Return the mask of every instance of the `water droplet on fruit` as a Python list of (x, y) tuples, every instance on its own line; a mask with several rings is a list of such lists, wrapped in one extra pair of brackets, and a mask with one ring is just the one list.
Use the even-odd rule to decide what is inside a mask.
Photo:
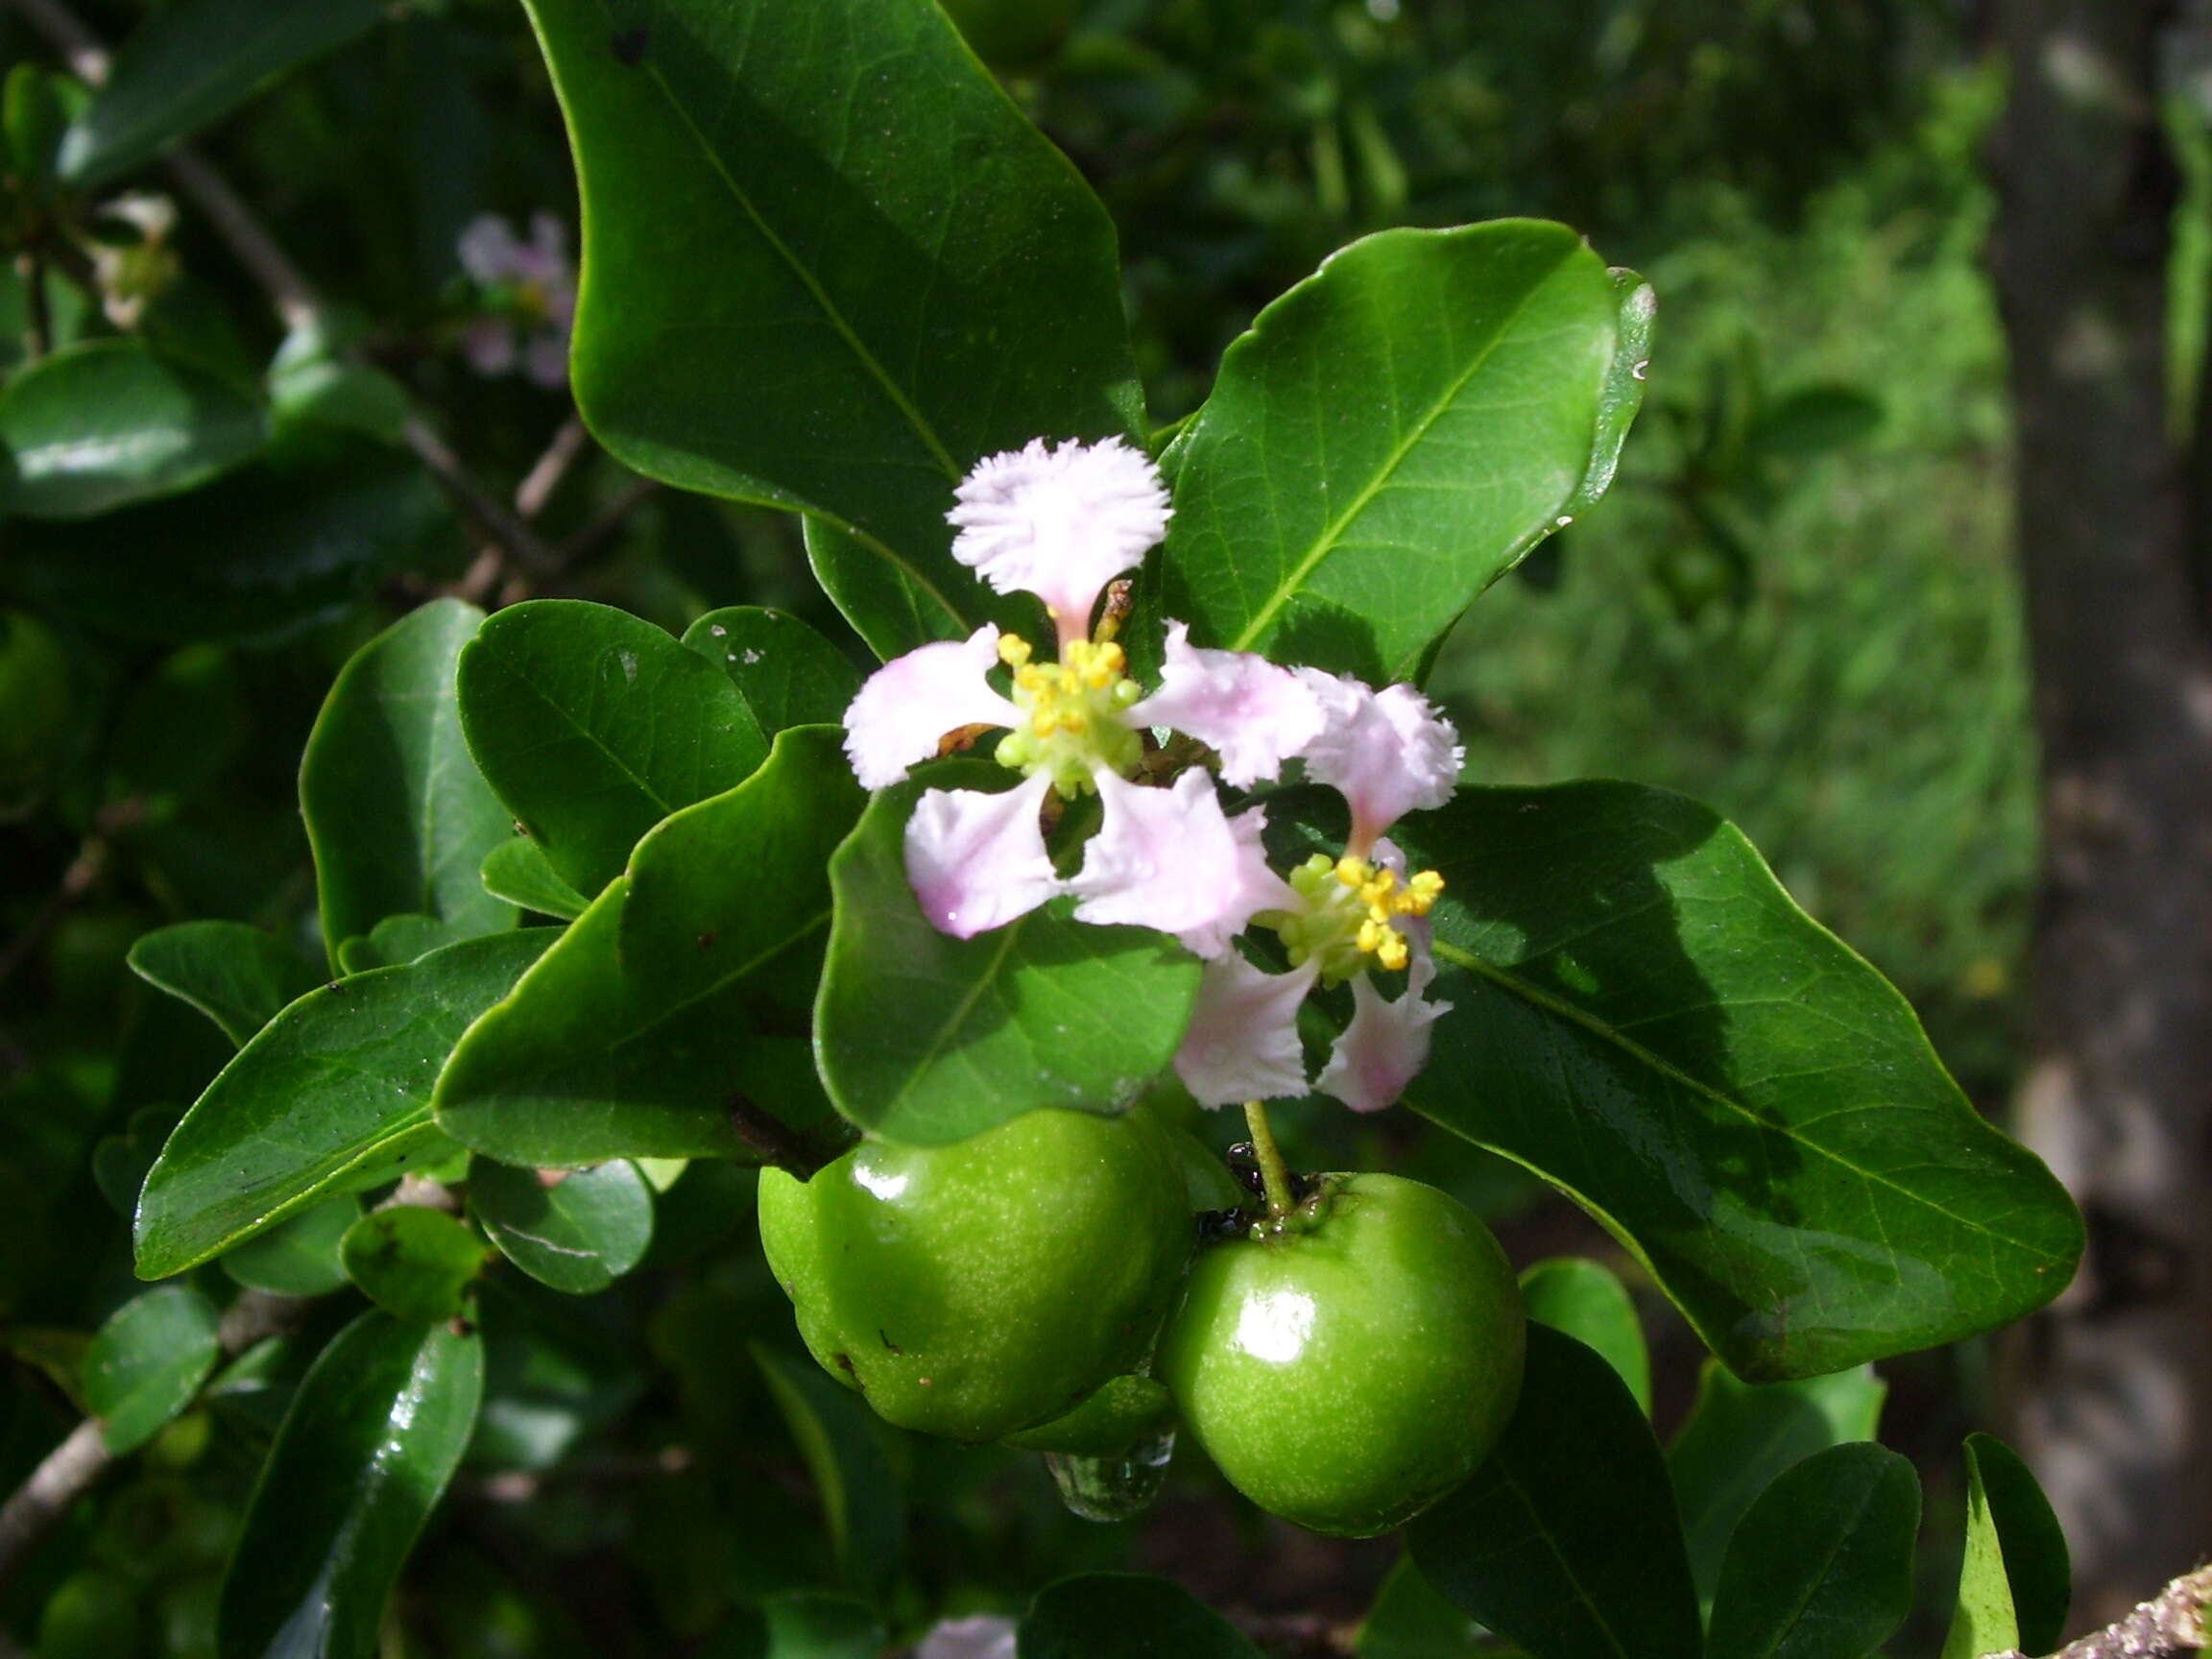
[(1066, 1507), (1080, 1518), (1100, 1522), (1117, 1522), (1131, 1519), (1150, 1506), (1163, 1487), (1175, 1442), (1175, 1433), (1171, 1429), (1156, 1438), (1142, 1442), (1123, 1455), (1104, 1458), (1047, 1453), (1045, 1459)]

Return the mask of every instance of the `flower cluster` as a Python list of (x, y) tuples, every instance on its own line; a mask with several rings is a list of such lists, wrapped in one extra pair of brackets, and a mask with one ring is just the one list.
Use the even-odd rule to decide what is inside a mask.
[[(1451, 726), (1409, 685), (1376, 691), (1349, 678), (1275, 664), (1250, 653), (1192, 647), (1185, 624), (1167, 624), (1160, 685), (1148, 692), (1129, 677), (1112, 618), (1092, 629), (1099, 594), (1163, 539), (1172, 511), (1158, 472), (1141, 452), (1113, 438), (1095, 445), (1043, 442), (982, 461), (956, 492), (954, 554), (997, 590), (1041, 597), (1058, 636), (1055, 661), (1040, 661), (1030, 642), (987, 624), (964, 640), (926, 645), (888, 663), (868, 680), (847, 712), (847, 750), (858, 781), (872, 789), (895, 784), (954, 733), (1002, 727), (995, 758), (1024, 781), (1004, 792), (930, 788), (921, 795), (903, 836), (907, 874), (923, 912), (939, 930), (964, 939), (1004, 925), (1055, 897), (1073, 896), (1078, 921), (1159, 928), (1207, 960), (1200, 994), (1175, 1067), (1196, 1098), (1212, 1106), (1308, 1093), (1296, 1014), (1312, 989), (1350, 984), (1356, 1012), (1313, 1086), (1364, 1112), (1390, 1104), (1427, 1059), (1430, 1024), (1449, 1006), (1422, 998), (1434, 974), (1426, 918), (1443, 883), (1433, 872), (1410, 874), (1385, 832), (1402, 814), (1448, 800), (1461, 760)], [(1347, 798), (1353, 826), (1341, 857), (1318, 854), (1285, 878), (1266, 863), (1263, 806), (1225, 811), (1214, 777), (1238, 789), (1276, 780), (1290, 760)], [(1101, 819), (1073, 876), (1059, 875), (1044, 838), (1048, 804), (1095, 796)], [(1145, 778), (1164, 731), (1196, 740), (1208, 757), (1161, 784)], [(1289, 970), (1271, 974), (1250, 963), (1233, 942), (1252, 927), (1276, 933)], [(1376, 988), (1376, 972), (1407, 974), (1394, 1000)]]
[(549, 390), (565, 385), (576, 300), (575, 269), (568, 254), (565, 228), (555, 215), (541, 211), (532, 216), (529, 242), (520, 241), (505, 218), (486, 213), (470, 221), (459, 239), (457, 252), (462, 268), (477, 287), (481, 314), (469, 323), (462, 336), (462, 351), (475, 373), (490, 377), (504, 375), (519, 366), (533, 382)]

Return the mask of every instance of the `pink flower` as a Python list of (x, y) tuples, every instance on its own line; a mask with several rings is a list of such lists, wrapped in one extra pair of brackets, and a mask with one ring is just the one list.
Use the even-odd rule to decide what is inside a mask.
[(1041, 597), (1055, 623), (1062, 648), (1088, 636), (1097, 596), (1114, 577), (1136, 566), (1164, 535), (1172, 511), (1157, 469), (1143, 454), (1114, 436), (1093, 445), (1070, 440), (1048, 446), (1045, 439), (981, 460), (959, 486), (949, 520), (960, 530), (950, 551), (998, 592), (1026, 591)]
[(464, 355), (477, 373), (492, 377), (509, 373), (519, 363), (533, 382), (550, 389), (564, 384), (576, 301), (575, 271), (567, 252), (565, 229), (558, 218), (542, 210), (532, 216), (530, 242), (519, 241), (503, 216), (483, 213), (470, 222), (458, 239), (457, 253), (464, 270), (481, 291), (485, 311), (467, 325), (461, 337)]
[(1407, 811), (1440, 806), (1451, 798), (1464, 756), (1453, 726), (1411, 685), (1400, 684), (1376, 691), (1350, 678), (1303, 667), (1294, 672), (1316, 699), (1324, 715), (1321, 731), (1300, 750), (1309, 778), (1337, 789), (1351, 805), (1353, 822), (1347, 852), (1364, 858), (1380, 837)]
[[(1266, 868), (1256, 811), (1228, 820), (1207, 771), (1189, 770), (1165, 789), (1128, 781), (1144, 757), (1144, 730), (1173, 724), (1217, 748), (1235, 783), (1274, 776), (1290, 751), (1321, 733), (1321, 709), (1293, 674), (1243, 653), (1192, 649), (1181, 625), (1170, 625), (1164, 685), (1148, 700), (1126, 675), (1121, 647), (1083, 637), (1104, 583), (1139, 561), (1166, 525), (1166, 494), (1150, 463), (1116, 439), (1094, 445), (1040, 442), (983, 461), (961, 488), (951, 520), (964, 527), (953, 550), (1001, 591), (1029, 590), (1044, 598), (1061, 624), (1059, 661), (1033, 662), (1028, 643), (987, 625), (964, 641), (927, 644), (886, 664), (868, 680), (847, 712), (846, 751), (861, 782), (878, 789), (901, 781), (913, 763), (935, 754), (946, 733), (972, 726), (1006, 727), (995, 757), (1029, 781), (1006, 794), (930, 789), (906, 826), (907, 874), (925, 912), (939, 929), (965, 938), (1011, 920), (1062, 892), (1077, 897), (1076, 918), (1093, 924), (1147, 926), (1175, 934), (1199, 955), (1219, 955), (1256, 911), (1294, 901), (1295, 893)], [(1066, 800), (1095, 793), (1102, 819), (1074, 878), (1052, 877), (1037, 817), (1048, 786)], [(1010, 694), (999, 693), (987, 677), (1000, 661), (1013, 670)]]

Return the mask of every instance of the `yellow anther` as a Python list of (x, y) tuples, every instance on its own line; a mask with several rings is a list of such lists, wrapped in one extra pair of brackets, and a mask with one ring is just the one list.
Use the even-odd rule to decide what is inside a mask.
[(1364, 860), (1347, 855), (1335, 862), (1334, 871), (1336, 878), (1347, 887), (1358, 888), (1369, 878), (1370, 867)]
[(1001, 636), (998, 644), (998, 653), (1002, 661), (1020, 671), (1029, 662), (1033, 648), (1020, 637), (1007, 634)]

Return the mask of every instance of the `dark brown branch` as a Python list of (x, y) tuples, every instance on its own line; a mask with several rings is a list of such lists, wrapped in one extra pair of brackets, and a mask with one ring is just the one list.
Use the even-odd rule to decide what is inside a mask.
[(855, 1137), (842, 1119), (811, 1132), (796, 1131), (736, 1094), (728, 1099), (728, 1112), (733, 1130), (742, 1143), (765, 1166), (778, 1167), (803, 1181), (816, 1171), (844, 1153)]
[(403, 429), (404, 441), (469, 516), (530, 573), (549, 573), (558, 567), (558, 558), (515, 512), (485, 491), (469, 472), (453, 450), (417, 415), (410, 416)]
[(632, 513), (661, 487), (655, 480), (641, 477), (633, 480), (612, 502), (558, 545), (555, 555), (561, 568), (565, 569), (589, 558), (628, 519)]

